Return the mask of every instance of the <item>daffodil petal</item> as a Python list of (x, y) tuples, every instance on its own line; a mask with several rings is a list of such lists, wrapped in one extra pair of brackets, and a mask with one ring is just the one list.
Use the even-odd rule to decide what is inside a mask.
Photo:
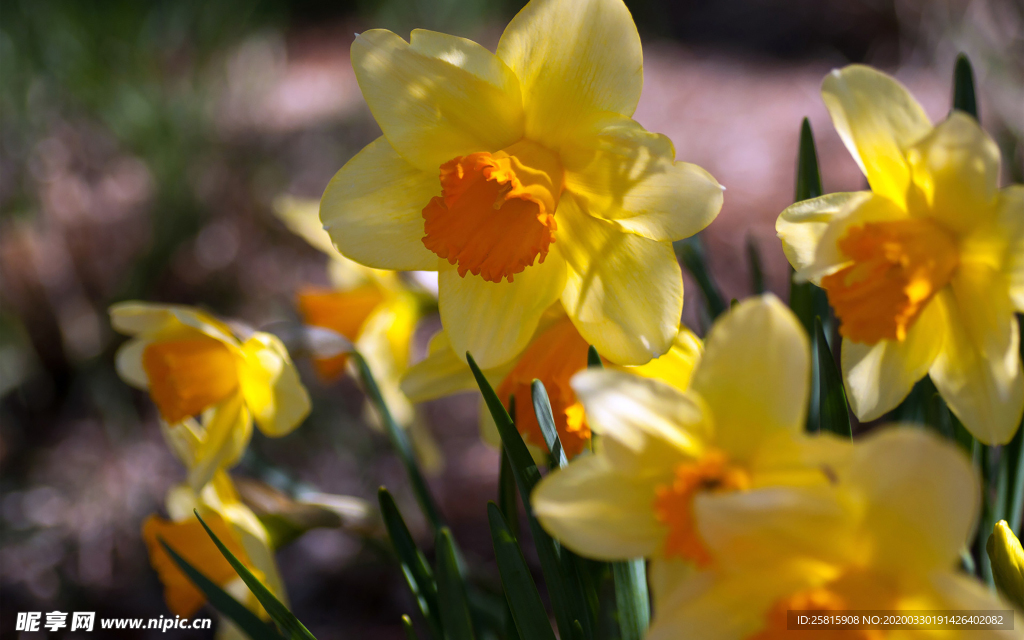
[(782, 212), (776, 222), (776, 232), (782, 243), (783, 250), (788, 260), (795, 270), (798, 278), (807, 280), (806, 271), (814, 264), (819, 245), (830, 223), (840, 215), (851, 201), (865, 196), (855, 192), (835, 193), (795, 203)]
[(836, 499), (833, 488), (823, 483), (816, 486), (795, 487), (789, 486), (772, 486), (748, 491), (699, 494), (694, 500), (694, 518), (701, 536), (720, 566), (738, 570), (751, 566), (763, 566), (788, 555), (801, 554), (823, 559), (843, 560), (855, 543), (849, 516)]
[(522, 100), (519, 80), (513, 71), (497, 56), (481, 45), (471, 40), (443, 33), (421, 29), (414, 29), (410, 36), (410, 50), (437, 59), (460, 68), (502, 90), (515, 105), (522, 105)]
[(621, 229), (658, 241), (675, 241), (694, 235), (713, 221), (722, 207), (723, 189), (709, 173), (696, 165), (675, 161), (675, 151), (670, 140), (665, 136), (648, 132), (630, 118), (618, 118), (602, 129), (586, 145), (585, 150), (570, 155), (563, 152), (565, 167), (565, 188), (573, 193), (586, 211), (596, 217), (614, 221)]
[(625, 368), (629, 373), (662, 381), (680, 391), (685, 391), (689, 386), (693, 372), (699, 364), (704, 352), (703, 342), (687, 328), (682, 327), (676, 337), (670, 350), (665, 354), (645, 364)]
[(383, 269), (406, 270), (437, 270), (438, 258), (423, 245), (424, 225), (422, 210), (432, 198), (440, 193), (439, 174), (420, 171), (400, 156), (382, 136), (368, 145), (342, 167), (327, 186), (320, 204), (320, 217), (335, 246), (343, 255), (367, 266)]
[(203, 433), (196, 450), (194, 464), (188, 469), (188, 482), (193, 489), (198, 491), (211, 479), (217, 470), (231, 467), (239, 460), (249, 442), (252, 431), (252, 417), (240, 395), (234, 395), (206, 412), (203, 417)]
[(311, 410), (310, 399), (284, 346), (277, 337), (267, 333), (257, 332), (242, 345), (245, 364), (240, 370), (240, 385), (247, 405), (262, 432), (273, 437), (283, 436), (298, 426)]
[(1018, 429), (1024, 409), (1024, 375), (1021, 370), (1018, 326), (1004, 278), (985, 264), (961, 264), (953, 280), (951, 289), (940, 294), (945, 307), (948, 329), (945, 343), (929, 372), (942, 397), (968, 430), (982, 443), (994, 445), (1007, 443)]
[[(394, 33), (379, 28), (358, 34), (351, 48), (352, 65), (363, 96), (386, 138), (399, 154), (422, 171), (435, 173), (441, 164), (455, 157), (479, 151), (496, 151), (511, 145), (523, 137), (523, 116), (522, 103), (518, 96), (507, 92), (507, 83), (492, 84), (493, 74), (477, 75), (473, 71), (498, 69), (504, 64), (482, 47), (472, 47), (440, 35), (418, 34), (419, 47), (415, 48)], [(446, 57), (436, 57), (445, 46), (450, 49)]]
[(931, 124), (924, 110), (904, 86), (890, 76), (864, 65), (852, 65), (835, 70), (824, 79), (822, 86), (822, 96), (838, 133), (865, 175), (874, 192), (891, 200), (904, 208), (910, 180), (910, 170), (904, 155), (906, 149), (926, 135), (931, 130)]
[(564, 307), (582, 337), (596, 348), (602, 356), (618, 364), (633, 365), (643, 364), (667, 352), (678, 332), (683, 300), (681, 271), (670, 243), (660, 242), (622, 231), (612, 223), (591, 216), (581, 210), (572, 194), (564, 193), (557, 210), (559, 244), (568, 265), (568, 277), (561, 297)]
[(1024, 185), (1012, 185), (999, 192), (998, 217), (1005, 234), (1010, 237), (1004, 238), (1008, 243), (1006, 250), (1004, 271), (1009, 279), (1010, 293), (1016, 311), (1024, 313), (1024, 222), (1020, 213), (1024, 210)]
[(873, 222), (881, 222), (905, 219), (909, 215), (889, 199), (870, 192), (855, 192), (844, 202), (839, 212), (833, 216), (820, 236), (812, 262), (804, 267), (802, 278), (819, 285), (823, 277), (836, 271), (851, 261), (838, 247), (839, 240), (843, 238), (851, 228)]
[(171, 333), (186, 328), (197, 330), (207, 336), (212, 337), (232, 346), (237, 346), (237, 342), (231, 329), (221, 321), (198, 309), (181, 305), (165, 305), (131, 301), (116, 304), (110, 307), (111, 324), (116, 331), (128, 335), (146, 334), (152, 336), (159, 333)]
[(142, 359), (144, 351), (153, 342), (147, 338), (137, 337), (128, 341), (119, 348), (115, 357), (115, 367), (118, 374), (125, 382), (139, 389), (148, 389), (149, 385), (148, 377), (142, 365)]
[(526, 136), (557, 148), (595, 114), (605, 111), (631, 117), (639, 100), (643, 82), (641, 42), (630, 13), (621, 0), (534, 0), (526, 5), (507, 26), (498, 44), (497, 54), (519, 77), (526, 116)]
[(707, 446), (710, 434), (701, 403), (662, 382), (611, 369), (588, 369), (576, 374), (571, 381), (572, 387), (584, 407), (590, 428), (598, 435), (598, 453), (609, 459), (618, 471), (635, 476), (670, 473), (679, 462), (699, 456)]
[(955, 110), (947, 119), (938, 125), (925, 137), (908, 149), (907, 158), (910, 164), (915, 191), (910, 198), (911, 207), (919, 206), (946, 228), (960, 234), (990, 223), (995, 214), (1000, 165), (1000, 153), (997, 145), (972, 116)]
[[(477, 383), (467, 363), (456, 354), (445, 331), (432, 338), (428, 355), (422, 360), (409, 368), (402, 377), (401, 389), (412, 402), (418, 403), (462, 392), (477, 390)], [(515, 363), (514, 359), (495, 368), (483, 372), (494, 387), (498, 385)]]
[(851, 409), (862, 422), (876, 419), (895, 407), (907, 396), (914, 384), (928, 373), (941, 349), (946, 335), (945, 316), (942, 305), (933, 300), (927, 306), (908, 331), (904, 341), (883, 340), (873, 345), (854, 342), (848, 339), (842, 339), (840, 360), (846, 389)]
[(955, 445), (943, 441), (931, 432), (917, 427), (885, 428), (866, 437), (854, 453), (846, 478), (840, 478), (840, 485), (848, 487), (865, 507), (861, 528), (873, 541), (873, 564), (898, 572), (925, 572), (952, 567), (963, 546), (968, 543), (978, 517), (981, 488), (970, 462)]
[(570, 464), (543, 479), (532, 494), (532, 505), (536, 516), (544, 528), (568, 548), (587, 557), (610, 560), (648, 556), (657, 550), (665, 537), (665, 528), (657, 520), (654, 513), (655, 485), (648, 479), (620, 473), (602, 456), (589, 455), (579, 457)]
[(553, 245), (543, 263), (536, 263), (514, 277), (513, 282), (492, 283), (470, 274), (464, 277), (459, 276), (457, 269), (445, 262), (439, 274), (439, 308), (441, 319), (457, 356), (463, 359), (468, 350), (481, 368), (488, 369), (506, 363), (525, 348), (537, 327), (544, 312), (561, 294), (566, 281), (566, 267), (557, 245)]
[(798, 432), (804, 425), (809, 388), (810, 348), (806, 334), (796, 317), (774, 295), (768, 294), (741, 302), (713, 325), (706, 338), (704, 356), (691, 381), (691, 389), (706, 402), (714, 419), (716, 444), (734, 458), (744, 460), (753, 455), (765, 438), (781, 432)]

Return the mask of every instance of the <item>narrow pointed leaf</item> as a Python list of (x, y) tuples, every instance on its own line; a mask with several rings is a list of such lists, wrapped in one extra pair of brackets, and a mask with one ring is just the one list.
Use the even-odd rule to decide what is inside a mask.
[(748, 260), (751, 272), (751, 282), (752, 290), (755, 295), (765, 293), (766, 289), (762, 262), (756, 241), (753, 235), (748, 235), (746, 245)]
[(436, 569), (438, 596), (441, 617), (445, 640), (475, 640), (466, 592), (466, 588), (459, 568), (451, 532), (445, 527), (440, 530), (436, 539)]
[(1019, 538), (1024, 536), (1024, 427), (1018, 429), (1016, 436), (1006, 448), (1007, 465), (1012, 465), (1009, 475), (1012, 479), (1007, 508), (1009, 526)]
[(520, 637), (539, 640), (556, 640), (553, 632), (541, 598), (522, 553), (514, 537), (497, 506), (493, 503), (488, 503), (488, 517), (494, 549), (503, 588)]
[(957, 56), (954, 71), (953, 94), (953, 109), (965, 112), (980, 121), (977, 105), (974, 76), (971, 63), (965, 54), (961, 53)]
[(280, 628), (287, 633), (289, 638), (304, 638), (308, 640), (316, 639), (305, 627), (269, 589), (245, 567), (219, 539), (198, 514), (198, 510), (193, 510), (196, 516), (225, 559), (229, 562), (236, 572), (273, 620), (277, 623)]
[(819, 423), (821, 431), (828, 431), (852, 439), (852, 432), (846, 395), (841, 376), (836, 365), (829, 345), (821, 325), (820, 319), (816, 319), (815, 326), (815, 348), (819, 371), (820, 399), (820, 412)]
[(402, 615), (401, 619), (404, 632), (405, 632), (406, 640), (419, 640), (414, 628), (411, 618), (407, 615)]
[(590, 345), (588, 349), (588, 353), (587, 364), (588, 367), (596, 367), (601, 368), (603, 367), (603, 363), (598, 352), (594, 346)]
[(385, 488), (381, 487), (377, 493), (383, 521), (409, 588), (434, 637), (441, 638), (441, 625), (437, 597), (437, 588), (433, 574), (428, 563), (416, 544), (392, 496)]
[(706, 252), (699, 234), (674, 243), (677, 254), (696, 281), (703, 295), (707, 310), (712, 320), (718, 316), (726, 310), (726, 304), (707, 267)]
[(550, 453), (553, 468), (564, 467), (567, 463), (567, 459), (561, 445), (547, 392), (542, 381), (534, 379), (531, 384), (531, 388), (533, 407), (542, 433)]
[(815, 142), (813, 134), (808, 118), (804, 117), (801, 127), (797, 165), (797, 175), (795, 193), (795, 203), (823, 195), (823, 191)]
[(520, 495), (527, 513), (528, 523), (534, 542), (558, 627), (560, 637), (571, 637), (571, 623), (574, 618), (582, 618), (586, 612), (574, 605), (574, 599), (570, 587), (575, 581), (575, 575), (564, 570), (560, 547), (540, 525), (533, 513), (531, 498), (532, 492), (541, 477), (539, 471), (522, 438), (491, 386), (471, 355), (467, 353), (467, 360), (498, 429), (504, 449), (508, 456)]
[(218, 612), (230, 620), (243, 631), (253, 640), (286, 640), (279, 633), (190, 564), (171, 547), (167, 543), (163, 538), (159, 538), (160, 543), (174, 561), (190, 580), (206, 597), (210, 605)]
[(650, 615), (650, 605), (646, 575), (645, 561), (640, 558), (632, 560), (612, 563), (615, 586), (615, 594), (622, 640), (643, 640), (649, 625)]
[(498, 505), (515, 538), (519, 536), (519, 515), (517, 501), (517, 493), (512, 468), (506, 452), (502, 446), (501, 455), (501, 462), (499, 471), (498, 494)]
[(399, 456), (407, 473), (415, 496), (424, 514), (436, 533), (444, 525), (444, 521), (415, 458), (409, 436), (397, 423), (390, 412), (371, 371), (364, 357), (358, 351), (352, 351), (350, 356), (356, 364), (367, 396), (378, 412), (392, 446)]

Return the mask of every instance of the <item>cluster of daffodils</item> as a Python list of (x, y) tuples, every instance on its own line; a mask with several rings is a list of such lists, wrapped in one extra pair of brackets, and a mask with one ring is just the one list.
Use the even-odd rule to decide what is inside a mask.
[[(979, 474), (958, 446), (919, 424), (874, 425), (856, 439), (805, 432), (812, 374), (810, 341), (798, 318), (771, 293), (736, 303), (700, 338), (680, 324), (684, 281), (672, 245), (712, 223), (723, 204), (723, 189), (707, 171), (676, 159), (671, 141), (632, 120), (642, 86), (642, 52), (635, 26), (622, 0), (533, 0), (509, 23), (494, 52), (466, 39), (416, 29), (407, 40), (384, 29), (359, 33), (351, 50), (356, 79), (382, 134), (337, 171), (319, 203), (283, 198), (276, 211), (287, 227), (329, 256), (329, 287), (306, 287), (296, 294), (300, 341), (324, 383), (343, 375), (355, 349), (376, 375), (381, 398), (427, 465), (433, 450), (413, 404), (490, 384), (537, 463), (551, 468), (525, 501), (529, 514), (566, 550), (597, 561), (646, 560), (655, 614), (647, 639), (769, 640), (787, 636), (792, 612), (991, 610), (1024, 607), (1024, 554), (1012, 531), (1022, 523), (999, 523), (987, 545), (995, 582), (1011, 604), (960, 569), (977, 529), (985, 494)], [(871, 191), (827, 195), (797, 203), (780, 214), (776, 228), (797, 280), (822, 287), (839, 324), (842, 380), (853, 412), (863, 423), (886, 416), (927, 374), (956, 418), (980, 444), (999, 446), (1015, 438), (1024, 410), (1024, 386), (1016, 312), (1024, 312), (1024, 186), (998, 187), (1000, 151), (971, 115), (956, 111), (935, 127), (904, 87), (883, 73), (856, 64), (829, 74), (821, 91), (837, 131), (863, 171)], [(168, 493), (169, 521), (153, 515), (142, 528), (173, 612), (189, 616), (205, 601), (160, 544), (162, 540), (257, 612), (265, 613), (209, 541), (193, 510), (281, 601), (284, 596), (267, 530), (239, 498), (226, 471), (240, 459), (255, 425), (268, 436), (284, 436), (303, 420), (311, 404), (281, 340), (188, 308), (126, 303), (111, 309), (114, 328), (133, 337), (117, 355), (122, 378), (150, 393), (171, 446), (187, 469), (188, 481)], [(446, 597), (417, 557), (405, 574), (436, 637), (458, 605), (432, 620), (430, 598)], [(409, 363), (417, 323), (435, 304), (443, 326), (419, 363)], [(509, 445), (492, 403), (479, 412), (483, 440)], [(891, 632), (867, 629), (835, 638), (932, 638), (928, 631)], [(523, 598), (508, 595), (512, 615), (523, 639)], [(436, 272), (436, 299), (425, 286), (423, 272)], [(430, 493), (410, 460), (415, 491)], [(1011, 631), (988, 631), (986, 637), (1020, 637)], [(445, 545), (452, 539), (429, 512)], [(547, 449), (557, 439), (565, 458)], [(446, 627), (442, 637), (464, 637)]]

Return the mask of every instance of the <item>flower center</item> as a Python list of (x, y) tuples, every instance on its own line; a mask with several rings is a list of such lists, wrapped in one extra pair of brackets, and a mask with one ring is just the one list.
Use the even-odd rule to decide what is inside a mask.
[(470, 272), (492, 282), (510, 281), (538, 258), (543, 262), (555, 237), (556, 224), (554, 216), (563, 181), (563, 170), (557, 157), (538, 144), (524, 140), (496, 153), (480, 152), (454, 158), (440, 167), (441, 196), (432, 198), (422, 212), (425, 222), (424, 246), (457, 267), (460, 277)]
[(497, 389), (498, 397), (506, 401), (511, 395), (515, 397), (515, 420), (518, 429), (528, 443), (546, 450), (547, 446), (533, 408), (531, 384), (534, 379), (542, 380), (548, 394), (560, 441), (567, 457), (571, 459), (583, 451), (590, 439), (591, 433), (585, 421), (583, 407), (578, 401), (569, 383), (572, 376), (587, 367), (587, 352), (589, 347), (567, 317), (563, 317), (536, 337)]
[[(368, 284), (346, 291), (312, 288), (306, 288), (298, 293), (298, 308), (305, 324), (331, 330), (355, 342), (367, 320), (384, 300), (384, 296), (378, 287)], [(313, 364), (319, 376), (325, 380), (334, 380), (342, 374), (349, 354), (340, 354), (336, 356), (321, 358), (315, 358)]]
[(711, 564), (712, 558), (696, 527), (693, 506), (694, 498), (700, 493), (717, 493), (746, 490), (750, 485), (750, 478), (745, 470), (737, 466), (730, 465), (724, 453), (713, 449), (695, 461), (682, 463), (676, 467), (674, 480), (670, 483), (657, 488), (654, 507), (657, 520), (669, 528), (665, 543), (665, 556), (689, 559), (702, 568)]
[(204, 410), (230, 396), (238, 387), (238, 372), (235, 356), (223, 342), (206, 336), (199, 335), (189, 338), (159, 342), (148, 345), (143, 353), (142, 364), (150, 383), (150, 394), (165, 421), (174, 424), (188, 417), (199, 415)]
[(854, 341), (873, 344), (881, 340), (904, 340), (909, 328), (922, 312), (932, 296), (949, 282), (959, 262), (956, 244), (949, 234), (934, 224), (920, 219), (865, 224), (850, 228), (838, 242), (838, 247), (854, 263), (822, 279), (822, 285), (841, 323), (840, 334)]
[[(779, 640), (791, 638), (795, 632), (788, 630), (787, 612), (794, 611), (822, 614), (855, 610), (898, 610), (896, 588), (889, 579), (869, 571), (851, 569), (829, 584), (801, 591), (778, 600), (766, 614), (766, 626), (756, 634), (749, 636), (747, 640)], [(826, 640), (884, 640), (888, 635), (887, 631), (875, 629), (834, 629), (816, 631), (815, 638)]]

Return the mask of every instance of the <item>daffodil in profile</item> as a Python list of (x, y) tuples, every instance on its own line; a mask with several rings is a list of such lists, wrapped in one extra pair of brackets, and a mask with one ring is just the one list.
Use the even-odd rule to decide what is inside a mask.
[[(507, 402), (514, 397), (514, 420), (527, 445), (542, 459), (547, 452), (547, 446), (536, 417), (532, 397), (532, 382), (537, 379), (545, 385), (562, 448), (570, 460), (590, 446), (591, 434), (582, 406), (570, 383), (572, 376), (587, 368), (589, 347), (561, 308), (554, 308), (547, 313), (525, 350), (511, 361), (495, 368), (484, 370), (485, 375), (495, 388), (499, 398)], [(403, 378), (402, 387), (413, 402), (421, 402), (456, 393), (477, 390), (476, 382), (467, 364), (457, 357), (446, 332), (441, 331), (431, 342), (427, 357), (411, 367)], [(701, 340), (683, 326), (667, 353), (643, 365), (623, 367), (605, 361), (605, 366), (626, 371), (634, 375), (658, 379), (684, 391), (703, 350)], [(490, 413), (482, 403), (480, 413), (481, 433), (485, 441), (497, 446), (501, 442)]]
[[(598, 436), (593, 454), (581, 456), (543, 479), (532, 496), (533, 509), (544, 528), (568, 548), (585, 556), (608, 560), (647, 557), (688, 567), (713, 568), (723, 561), (702, 532), (702, 522), (711, 521), (733, 527), (733, 540), (746, 530), (771, 529), (799, 538), (817, 538), (815, 524), (830, 508), (830, 456), (841, 458), (845, 448), (839, 441), (802, 436), (809, 390), (809, 343), (797, 318), (771, 294), (739, 303), (713, 325), (707, 337), (703, 355), (684, 393), (661, 381), (612, 370), (588, 370), (577, 374), (571, 382), (591, 428)], [(751, 545), (767, 555), (774, 555), (783, 543), (765, 539)]]
[(861, 420), (874, 420), (896, 406), (920, 378), (928, 374), (953, 412), (978, 439), (987, 444), (1004, 444), (1012, 438), (1024, 410), (1024, 385), (1015, 312), (1024, 311), (1024, 186), (1014, 185), (999, 190), (1000, 150), (973, 117), (956, 110), (935, 127), (909, 92), (893, 78), (867, 67), (856, 65), (832, 72), (823, 82), (822, 94), (837, 131), (867, 178), (871, 191), (832, 194), (794, 204), (780, 215), (776, 228), (798, 277), (823, 287), (840, 322), (842, 370), (852, 409)]
[[(913, 630), (787, 631), (787, 612), (822, 614), (849, 611), (1004, 611), (1010, 608), (982, 583), (959, 570), (960, 553), (973, 534), (979, 512), (980, 484), (969, 462), (958, 449), (920, 427), (884, 428), (856, 444), (843, 465), (835, 467), (837, 478), (832, 511), (823, 510), (813, 526), (814, 536), (791, 538), (781, 547), (773, 539), (780, 528), (763, 527), (764, 521), (753, 521), (751, 529), (742, 534), (749, 544), (738, 544), (736, 524), (721, 520), (702, 520), (701, 531), (713, 551), (729, 559), (723, 568), (677, 574), (674, 580), (664, 580), (668, 590), (656, 594), (659, 614), (649, 630), (648, 640), (673, 640), (684, 637), (748, 640), (773, 640), (806, 634), (816, 638), (847, 638), (863, 640), (946, 638), (1020, 638), (1019, 631)], [(775, 548), (775, 556), (752, 552), (766, 540)]]
[[(142, 526), (142, 535), (148, 549), (151, 563), (164, 586), (165, 600), (171, 612), (184, 618), (192, 617), (206, 601), (206, 597), (191, 581), (162, 546), (161, 540), (212, 581), (264, 618), (270, 619), (263, 608), (219, 550), (194, 514), (195, 509), (222, 543), (282, 602), (288, 601), (278, 572), (269, 534), (255, 514), (241, 501), (229, 476), (223, 471), (217, 471), (210, 482), (198, 493), (186, 484), (173, 487), (168, 493), (166, 505), (170, 520), (153, 514), (148, 517)], [(217, 638), (230, 637), (230, 624), (223, 624)]]
[(251, 437), (253, 421), (268, 436), (283, 436), (298, 426), (310, 411), (310, 401), (286, 350), (278, 338), (269, 334), (231, 326), (197, 309), (183, 306), (125, 302), (113, 306), (110, 311), (112, 325), (118, 331), (133, 337), (118, 350), (116, 361), (118, 374), (129, 384), (148, 391), (159, 412), (167, 437), (188, 469), (189, 482), (194, 489), (200, 490), (217, 470), (231, 466), (239, 459)]
[(439, 315), (460, 360), (470, 351), (481, 367), (492, 368), (507, 362), (526, 347), (546, 310), (559, 299), (579, 334), (609, 360), (623, 365), (643, 363), (668, 351), (677, 334), (683, 299), (681, 273), (670, 243), (698, 232), (714, 219), (722, 203), (722, 187), (702, 168), (675, 160), (675, 149), (665, 136), (649, 133), (632, 119), (642, 87), (642, 52), (636, 26), (622, 0), (531, 0), (508, 25), (494, 53), (472, 41), (426, 30), (413, 30), (409, 42), (386, 30), (370, 30), (356, 36), (350, 56), (363, 95), (383, 134), (349, 161), (330, 182), (321, 200), (321, 220), (342, 255), (378, 269), (439, 271)]

